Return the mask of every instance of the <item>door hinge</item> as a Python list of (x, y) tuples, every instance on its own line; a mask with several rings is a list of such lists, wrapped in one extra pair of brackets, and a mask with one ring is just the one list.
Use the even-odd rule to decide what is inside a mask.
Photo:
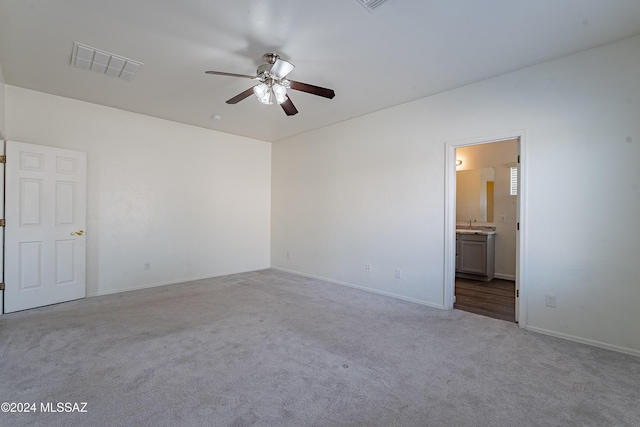
[(5, 219), (0, 219), (0, 227), (4, 227), (6, 226), (6, 222)]
[(0, 283), (0, 290), (3, 291), (5, 290), (5, 283)]
[(520, 224), (521, 223), (517, 222), (517, 229), (519, 232), (520, 228)]
[(517, 158), (517, 162), (519, 165), (520, 161), (520, 155), (518, 155)]
[(0, 163), (6, 163), (6, 155), (0, 155)]
[(517, 289), (516, 292), (516, 298), (519, 298), (519, 289)]

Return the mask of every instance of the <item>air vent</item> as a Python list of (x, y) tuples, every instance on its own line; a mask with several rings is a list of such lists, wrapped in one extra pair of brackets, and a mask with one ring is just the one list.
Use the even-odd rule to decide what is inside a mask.
[(85, 45), (75, 42), (73, 47), (73, 51), (71, 61), (71, 65), (77, 68), (89, 70), (128, 81), (132, 79), (142, 63), (123, 57), (116, 55)]
[(367, 10), (372, 11), (379, 6), (386, 2), (388, 0), (356, 0), (356, 1), (367, 9)]

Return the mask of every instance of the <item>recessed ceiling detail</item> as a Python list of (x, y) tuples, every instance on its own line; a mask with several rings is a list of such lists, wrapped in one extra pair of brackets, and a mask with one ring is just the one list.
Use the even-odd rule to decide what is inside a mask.
[(128, 81), (132, 79), (142, 63), (85, 45), (74, 42), (71, 65), (77, 68), (89, 70)]
[(363, 6), (368, 10), (371, 11), (386, 2), (388, 0), (355, 0)]

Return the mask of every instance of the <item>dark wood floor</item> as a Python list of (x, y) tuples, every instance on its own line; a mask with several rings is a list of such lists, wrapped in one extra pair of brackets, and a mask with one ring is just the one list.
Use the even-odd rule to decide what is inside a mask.
[(486, 282), (457, 278), (455, 279), (455, 289), (456, 301), (453, 308), (507, 321), (515, 322), (515, 282), (501, 279), (496, 279)]

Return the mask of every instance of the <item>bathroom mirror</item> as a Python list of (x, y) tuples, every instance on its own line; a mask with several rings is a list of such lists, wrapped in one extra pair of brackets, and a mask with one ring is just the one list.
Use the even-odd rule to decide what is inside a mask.
[(490, 223), (494, 222), (494, 192), (495, 172), (494, 168), (481, 168), (483, 169), (462, 170), (456, 172), (456, 222), (467, 222), (470, 220), (481, 223)]

